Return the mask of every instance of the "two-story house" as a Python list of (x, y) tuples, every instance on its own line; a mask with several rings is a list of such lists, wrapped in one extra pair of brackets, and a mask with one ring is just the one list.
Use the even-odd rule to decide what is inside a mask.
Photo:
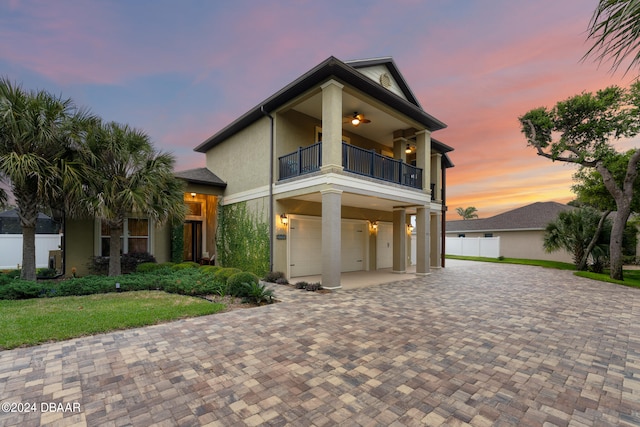
[[(427, 275), (431, 267), (443, 264), (443, 222), (446, 169), (453, 166), (447, 154), (452, 148), (432, 138), (432, 133), (446, 127), (444, 123), (427, 113), (421, 106), (392, 59), (388, 57), (346, 62), (330, 57), (265, 100), (199, 145), (194, 150), (206, 154), (206, 168), (177, 173), (189, 184), (185, 198), (191, 214), (184, 226), (185, 258), (196, 260), (204, 254), (215, 255), (216, 207), (219, 202), (225, 207), (242, 203), (268, 225), (270, 237), (270, 263), (272, 271), (282, 271), (290, 278), (320, 274), (324, 288), (339, 288), (341, 272), (390, 268), (396, 272), (405, 272), (409, 258), (412, 218), (415, 225), (416, 275)], [(147, 244), (159, 261), (164, 260), (168, 238), (164, 237)], [(98, 250), (99, 226), (94, 224), (94, 253)]]

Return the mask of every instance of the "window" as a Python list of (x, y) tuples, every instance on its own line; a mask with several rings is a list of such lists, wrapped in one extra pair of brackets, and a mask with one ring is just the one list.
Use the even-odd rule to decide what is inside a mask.
[(485, 233), (484, 236), (485, 238), (489, 238), (493, 237), (493, 233)]
[[(150, 252), (149, 247), (149, 219), (127, 218), (124, 223), (121, 241), (121, 249), (122, 253), (143, 253)], [(110, 246), (110, 228), (104, 221), (101, 225), (101, 256), (109, 256)]]

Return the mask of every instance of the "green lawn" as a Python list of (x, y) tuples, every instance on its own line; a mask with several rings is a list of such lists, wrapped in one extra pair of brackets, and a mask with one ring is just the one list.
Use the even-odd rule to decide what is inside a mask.
[(462, 256), (450, 255), (446, 255), (446, 259), (454, 259), (475, 261), (490, 262), (508, 264), (514, 264), (538, 266), (566, 270), (575, 270), (575, 266), (571, 263), (567, 263), (554, 261), (511, 258), (503, 258), (501, 259), (495, 258)]
[(640, 270), (624, 270), (623, 275), (624, 281), (615, 280), (610, 278), (608, 270), (601, 274), (596, 273), (581, 271), (573, 273), (578, 276), (611, 283), (632, 287), (640, 288)]
[(51, 341), (57, 341), (121, 329), (145, 326), (182, 318), (199, 316), (216, 313), (225, 309), (225, 304), (212, 303), (203, 299), (156, 291), (138, 291), (133, 292), (102, 294), (72, 297), (42, 298), (14, 301), (4, 300), (0, 301), (0, 349), (9, 349), (22, 346), (29, 346)]

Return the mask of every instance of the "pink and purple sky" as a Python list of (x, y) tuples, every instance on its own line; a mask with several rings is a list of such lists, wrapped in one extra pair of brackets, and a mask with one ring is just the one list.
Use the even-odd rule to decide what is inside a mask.
[(175, 154), (178, 170), (204, 166), (204, 157), (192, 149), (243, 113), (331, 55), (343, 60), (392, 56), (425, 110), (449, 125), (432, 136), (456, 149), (449, 155), (456, 166), (447, 173), (449, 219), (457, 219), (456, 207), (476, 206), (481, 218), (537, 201), (567, 202), (573, 198), (570, 189), (574, 167), (539, 158), (521, 135), (517, 117), (538, 106), (548, 106), (583, 91), (594, 91), (613, 84), (627, 87), (638, 73), (611, 73), (608, 64), (580, 60), (590, 46), (585, 32), (598, 0), (394, 0), (369, 0), (337, 1), (289, 0), (179, 1), (175, 0), (101, 1), (69, 0), (52, 2), (9, 0), (0, 2), (0, 73), (30, 89), (43, 89), (70, 98), (106, 120), (127, 123), (148, 133), (158, 148)]

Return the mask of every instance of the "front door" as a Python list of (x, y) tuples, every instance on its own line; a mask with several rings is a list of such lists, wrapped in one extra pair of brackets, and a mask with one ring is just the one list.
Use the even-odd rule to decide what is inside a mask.
[(183, 257), (184, 261), (188, 261), (199, 262), (202, 257), (202, 221), (186, 221), (184, 224), (184, 230), (183, 234), (184, 238), (184, 246)]

